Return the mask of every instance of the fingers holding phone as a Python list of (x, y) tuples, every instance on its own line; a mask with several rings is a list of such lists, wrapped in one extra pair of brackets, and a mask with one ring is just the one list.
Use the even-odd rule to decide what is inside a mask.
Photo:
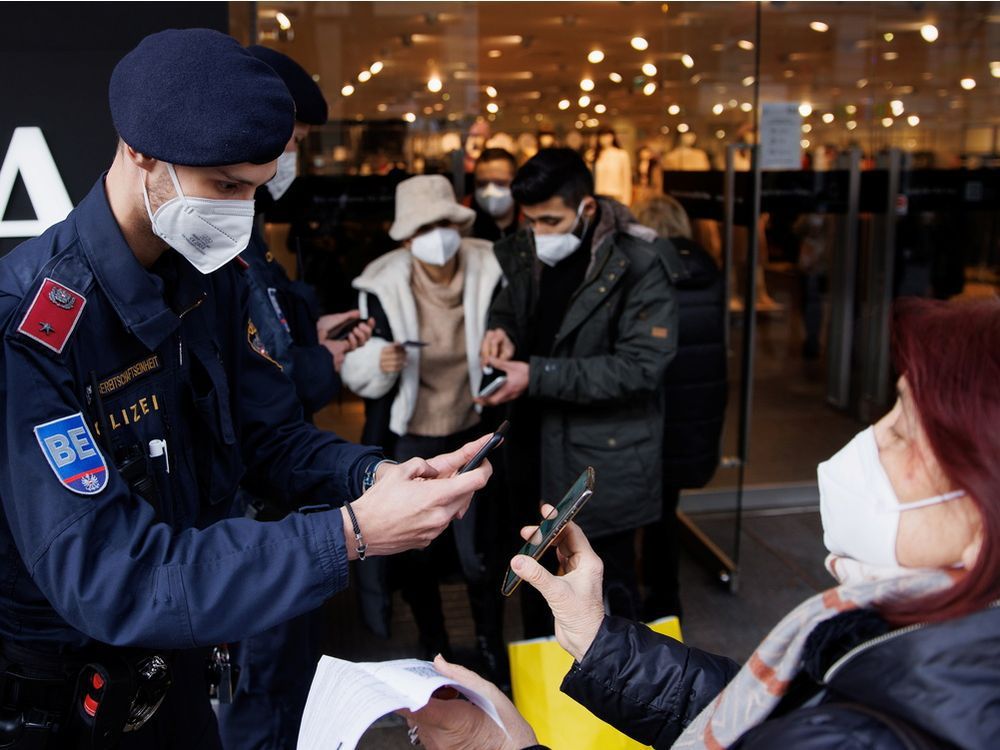
[(402, 344), (396, 343), (391, 343), (383, 347), (380, 355), (379, 362), (380, 369), (385, 373), (398, 373), (405, 367), (407, 360), (406, 349)]
[(503, 329), (498, 328), (489, 330), (485, 333), (481, 347), (481, 360), (484, 365), (492, 361), (501, 360), (508, 360), (513, 358), (515, 353), (515, 348), (511, 340), (507, 334)]

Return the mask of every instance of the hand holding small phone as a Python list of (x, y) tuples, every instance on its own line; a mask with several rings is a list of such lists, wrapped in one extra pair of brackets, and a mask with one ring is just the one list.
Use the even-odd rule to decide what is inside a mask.
[(507, 376), (506, 372), (496, 367), (490, 366), (484, 366), (482, 370), (482, 378), (477, 398), (485, 398), (493, 394), (500, 389), (507, 380)]
[(509, 428), (509, 422), (505, 420), (497, 429), (490, 438), (488, 442), (458, 471), (459, 475), (475, 469), (479, 466), (489, 453), (501, 444)]

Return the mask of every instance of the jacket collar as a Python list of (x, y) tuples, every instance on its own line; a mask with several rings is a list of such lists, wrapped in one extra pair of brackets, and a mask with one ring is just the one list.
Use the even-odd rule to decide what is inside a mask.
[(178, 279), (176, 298), (177, 312), (171, 309), (164, 297), (164, 285), (160, 278), (146, 270), (139, 262), (127, 243), (111, 211), (104, 187), (105, 172), (74, 212), (80, 242), (98, 283), (125, 327), (149, 349), (154, 351), (180, 324), (180, 314), (206, 295), (206, 278), (187, 263), (177, 263)]

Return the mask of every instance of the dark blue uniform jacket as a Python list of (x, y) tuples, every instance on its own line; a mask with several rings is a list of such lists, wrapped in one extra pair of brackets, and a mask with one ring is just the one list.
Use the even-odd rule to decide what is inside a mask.
[[(91, 642), (170, 649), (237, 640), (315, 608), (347, 584), (348, 570), (340, 511), (294, 514), (274, 524), (230, 517), (235, 490), (242, 479), (291, 507), (356, 498), (365, 469), (379, 454), (306, 424), (292, 384), (272, 361), (250, 317), (247, 284), (235, 262), (206, 277), (171, 250), (148, 272), (136, 261), (111, 213), (101, 179), (68, 218), (0, 260), (0, 319), (3, 323), (3, 356), (0, 372), (3, 424), (0, 433), (0, 638), (50, 650), (71, 651)], [(131, 452), (152, 482), (140, 493), (115, 467)], [(166, 455), (148, 458), (150, 441), (166, 440)]]

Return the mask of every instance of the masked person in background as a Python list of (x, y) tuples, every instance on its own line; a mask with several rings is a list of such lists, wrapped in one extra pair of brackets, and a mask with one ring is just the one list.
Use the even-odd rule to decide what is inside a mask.
[(510, 187), (517, 170), (517, 164), (514, 157), (509, 151), (499, 148), (489, 148), (484, 150), (476, 162), (474, 170), (474, 182), (475, 190), (471, 207), (475, 210), (475, 218), (471, 232), (471, 236), (491, 242), (495, 242), (514, 233), (520, 228), (519, 209), (513, 198)]
[[(300, 144), (311, 128), (327, 121), (327, 103), (312, 77), (290, 57), (262, 46), (252, 46), (246, 51), (276, 71), (295, 101), (295, 128), (277, 162), (276, 175), (255, 194), (256, 222), (248, 246), (240, 256), (250, 289), (249, 301), (259, 344), (293, 383), (307, 421), (340, 392), (339, 369), (347, 352), (361, 345), (370, 337), (370, 325), (362, 323), (341, 340), (327, 340), (328, 329), (358, 317), (357, 310), (319, 317), (314, 292), (302, 282), (293, 282), (267, 247), (261, 229), (264, 208), (285, 196), (296, 177)], [(314, 669), (321, 652), (324, 619), (321, 607), (231, 646), (231, 658), (240, 670), (232, 702), (219, 705), (220, 732), (226, 748), (294, 748)], [(237, 510), (262, 521), (279, 519), (288, 513), (279, 504), (259, 495), (258, 488), (245, 488)]]
[[(571, 523), (559, 547), (566, 575), (553, 577), (527, 556), (513, 560), (514, 570), (544, 595), (555, 617), (557, 640), (576, 659), (561, 689), (602, 719), (643, 744), (658, 748), (798, 749), (803, 750), (940, 748), (995, 749), (1000, 729), (1000, 477), (1000, 300), (994, 299), (952, 303), (910, 299), (897, 303), (892, 341), (899, 396), (890, 412), (817, 468), (827, 568), (839, 584), (803, 602), (779, 622), (742, 668), (732, 661), (656, 634), (641, 624), (605, 615), (600, 598), (601, 562), (578, 527)], [(499, 691), (490, 691), (511, 735), (505, 737), (487, 716), (470, 705), (438, 701), (409, 718), (426, 747), (513, 750), (533, 745), (534, 735)], [(473, 688), (489, 691), (479, 677), (439, 660), (438, 669)]]
[[(359, 290), (359, 306), (364, 316), (375, 319), (372, 339), (346, 357), (341, 374), (347, 387), (367, 400), (364, 439), (374, 441), (400, 462), (436, 446), (460, 445), (468, 434), (482, 434), (480, 407), (474, 403), (482, 377), (479, 354), (488, 308), (502, 274), (488, 242), (462, 237), (458, 231), (471, 225), (475, 212), (457, 203), (450, 183), (441, 175), (411, 177), (397, 185), (394, 222), (388, 234), (403, 246), (372, 262), (352, 284)], [(424, 657), (450, 651), (439, 592), (437, 570), (445, 558), (457, 556), (467, 582), (481, 656), (491, 672), (503, 673), (505, 664), (498, 588), (500, 572), (489, 565), (487, 552), (476, 546), (477, 526), (484, 537), (492, 524), (475, 512), (453, 523), (447, 539), (389, 565), (389, 579), (397, 580), (416, 620)], [(490, 512), (492, 503), (484, 504), (483, 513)]]

